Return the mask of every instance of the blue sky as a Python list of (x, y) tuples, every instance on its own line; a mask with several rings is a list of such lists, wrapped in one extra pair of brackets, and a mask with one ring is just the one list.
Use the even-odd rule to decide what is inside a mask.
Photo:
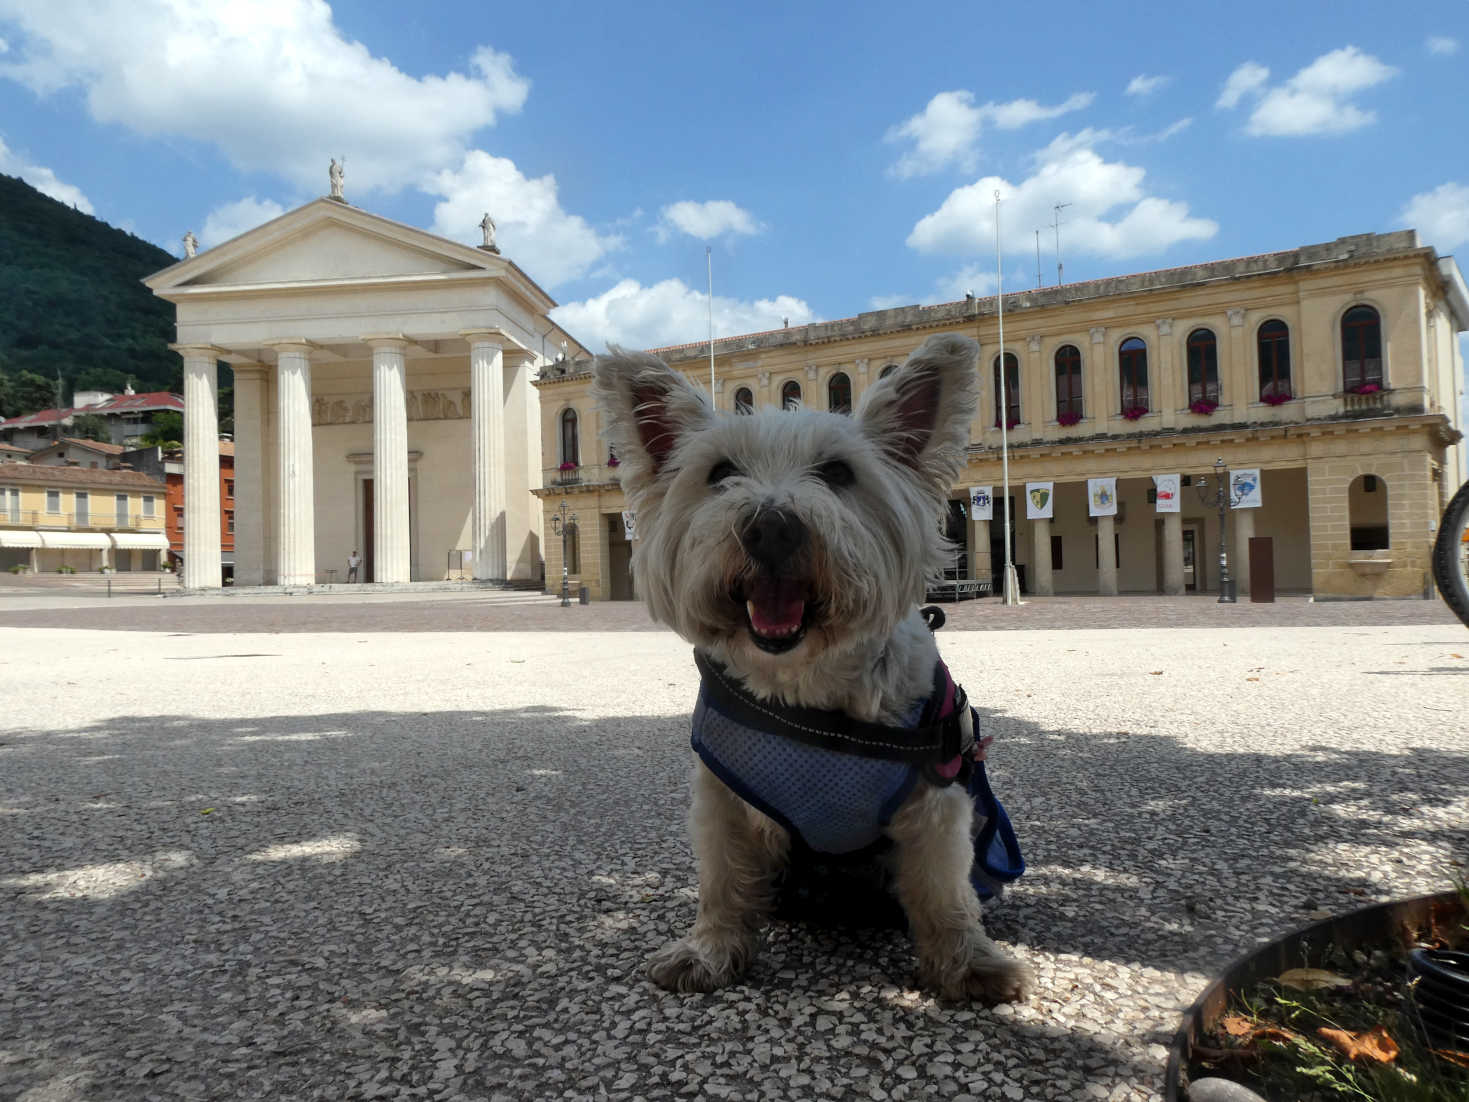
[(346, 157), (346, 198), (367, 209), (473, 243), (483, 210), (496, 217), (501, 247), (562, 303), (555, 317), (594, 350), (610, 339), (644, 347), (705, 337), (705, 244), (712, 246), (718, 335), (852, 315), (879, 306), (951, 299), (994, 290), (993, 189), (1001, 189), (1007, 289), (1036, 285), (1035, 229), (1040, 229), (1042, 279), (1056, 280), (1052, 204), (1066, 203), (1060, 234), (1067, 281), (1223, 258), (1413, 224), (1440, 253), (1469, 255), (1469, 7), (1459, 0), (1409, 6), (1340, 4), (1127, 5), (800, 5), (384, 3), (0, 0), (0, 169), (176, 252), (187, 229), (209, 246), (326, 191), (328, 157)]

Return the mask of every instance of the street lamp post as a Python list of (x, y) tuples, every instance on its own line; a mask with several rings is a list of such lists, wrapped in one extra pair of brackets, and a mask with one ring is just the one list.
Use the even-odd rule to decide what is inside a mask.
[[(1219, 537), (1218, 554), (1220, 581), (1220, 593), (1217, 603), (1237, 603), (1235, 580), (1230, 576), (1227, 549), (1227, 511), (1238, 503), (1238, 498), (1232, 496), (1224, 459), (1220, 456), (1214, 465), (1215, 479), (1213, 499), (1219, 514)], [(1210, 504), (1209, 481), (1206, 476), (1199, 479), (1197, 490), (1201, 504)]]
[(560, 607), (570, 607), (569, 576), (567, 554), (567, 542), (569, 532), (577, 527), (576, 518), (572, 513), (564, 496), (551, 520), (553, 532), (561, 537), (562, 574)]

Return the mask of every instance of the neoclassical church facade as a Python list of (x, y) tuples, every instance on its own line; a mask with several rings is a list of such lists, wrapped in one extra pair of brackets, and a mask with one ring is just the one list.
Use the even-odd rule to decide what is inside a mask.
[[(1456, 334), (1469, 329), (1469, 295), (1456, 263), (1403, 232), (1358, 235), (1275, 253), (1005, 295), (1003, 351), (996, 298), (874, 311), (855, 317), (714, 341), (714, 404), (730, 413), (797, 403), (849, 413), (866, 389), (932, 332), (963, 332), (979, 341), (986, 394), (972, 428), (967, 467), (953, 488), (948, 532), (959, 547), (952, 574), (991, 579), (1005, 556), (1000, 420), (1009, 450), (1011, 553), (1030, 593), (1218, 593), (1220, 580), (1217, 474), (1229, 470), (1225, 552), (1241, 595), (1251, 591), (1251, 549), (1264, 556), (1274, 590), (1328, 597), (1427, 596), (1429, 555), (1437, 518), (1466, 472), (1460, 417), (1465, 374)], [(590, 393), (590, 359), (546, 365), (534, 385), (539, 390), (547, 584), (556, 585), (564, 565), (572, 585), (607, 600), (634, 596), (629, 565), (637, 518), (628, 515)], [(655, 351), (707, 389), (711, 347), (703, 342)], [(566, 516), (570, 539), (550, 530), (551, 516)]]
[(496, 247), (487, 215), (482, 247), (470, 247), (353, 207), (336, 194), (309, 203), (214, 248), (188, 257), (144, 281), (177, 309), (177, 351), (184, 360), (185, 508), (183, 583), (188, 589), (220, 586), (217, 362), (234, 369), (235, 584), (309, 585), (346, 578), (348, 556), (360, 552), (365, 581), (393, 583), (467, 576), (489, 580), (533, 580), (541, 570), (541, 505), (530, 489), (540, 481), (540, 413), (532, 378), (552, 354), (586, 355), (546, 317), (556, 303)]

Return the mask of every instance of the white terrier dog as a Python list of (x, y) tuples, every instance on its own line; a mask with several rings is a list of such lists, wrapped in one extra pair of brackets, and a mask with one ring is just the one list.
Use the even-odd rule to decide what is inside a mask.
[(695, 721), (692, 835), (699, 866), (699, 907), (692, 931), (650, 958), (649, 977), (671, 991), (709, 991), (734, 981), (750, 962), (794, 847), (839, 854), (870, 843), (889, 849), (893, 887), (915, 941), (920, 982), (946, 999), (1024, 1000), (1034, 982), (1029, 968), (997, 947), (985, 933), (976, 888), (975, 800), (963, 784), (949, 784), (979, 752), (964, 699), (948, 677), (918, 606), (928, 580), (943, 568), (947, 547), (939, 529), (950, 487), (961, 468), (978, 397), (977, 346), (966, 338), (942, 334), (928, 339), (899, 370), (869, 388), (854, 416), (807, 410), (761, 410), (749, 415), (714, 413), (703, 393), (654, 356), (613, 351), (595, 362), (595, 384), (639, 536), (632, 555), (635, 579), (654, 617), (694, 645), (704, 684)]

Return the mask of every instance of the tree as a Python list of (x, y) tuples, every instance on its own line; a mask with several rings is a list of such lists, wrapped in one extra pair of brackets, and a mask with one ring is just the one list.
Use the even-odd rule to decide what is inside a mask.
[(98, 414), (81, 413), (74, 416), (71, 428), (68, 435), (77, 438), (103, 442), (111, 442), (111, 434), (109, 424), (106, 418)]
[(31, 413), (54, 407), (55, 402), (55, 386), (54, 381), (29, 371), (21, 370), (13, 379), (13, 403), (20, 412)]
[(140, 444), (146, 446), (181, 447), (183, 436), (183, 415), (175, 411), (163, 411), (154, 415), (150, 430), (140, 438)]

